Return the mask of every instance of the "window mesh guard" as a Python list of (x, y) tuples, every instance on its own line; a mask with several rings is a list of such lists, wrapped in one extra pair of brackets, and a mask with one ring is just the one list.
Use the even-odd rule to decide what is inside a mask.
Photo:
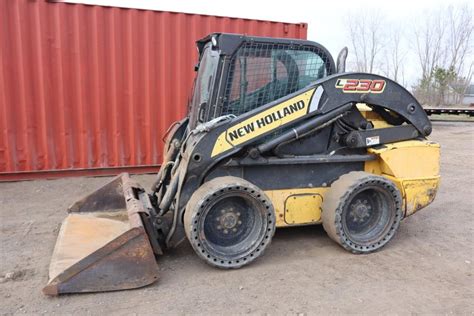
[(229, 74), (225, 86), (225, 96), (223, 105), (218, 113), (214, 113), (214, 117), (230, 114), (238, 116), (292, 93), (327, 75), (327, 67), (329, 63), (326, 53), (313, 46), (292, 46), (285, 44), (253, 43), (246, 43), (239, 49), (230, 62)]

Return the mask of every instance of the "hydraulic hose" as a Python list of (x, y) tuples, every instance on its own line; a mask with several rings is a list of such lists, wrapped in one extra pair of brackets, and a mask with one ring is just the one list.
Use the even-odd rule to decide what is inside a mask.
[(176, 194), (178, 186), (179, 180), (179, 176), (177, 175), (172, 178), (172, 179), (166, 192), (159, 206), (160, 210), (158, 215), (161, 216), (167, 212)]

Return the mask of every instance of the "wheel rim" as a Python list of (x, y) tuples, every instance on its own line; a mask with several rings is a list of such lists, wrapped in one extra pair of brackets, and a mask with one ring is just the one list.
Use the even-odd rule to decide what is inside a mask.
[(365, 187), (363, 190), (356, 193), (348, 202), (342, 215), (342, 221), (347, 237), (354, 242), (360, 245), (370, 245), (379, 242), (385, 237), (387, 232), (389, 231), (395, 215), (395, 207), (392, 196), (385, 191), (378, 187)]
[(204, 232), (203, 245), (210, 254), (228, 259), (238, 258), (253, 250), (262, 238), (266, 231), (265, 211), (259, 203), (252, 197), (246, 194), (238, 192), (230, 192), (221, 196), (206, 207), (201, 218), (201, 223)]

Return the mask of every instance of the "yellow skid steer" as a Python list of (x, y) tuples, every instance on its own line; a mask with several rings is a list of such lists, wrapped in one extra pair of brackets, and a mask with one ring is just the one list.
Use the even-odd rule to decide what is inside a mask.
[(431, 203), (435, 197), (439, 182), (439, 145), (427, 139), (433, 128), (422, 107), (408, 91), (392, 80), (375, 74), (345, 72), (346, 48), (339, 55), (336, 64), (327, 50), (318, 43), (302, 40), (251, 37), (235, 34), (214, 33), (198, 41), (199, 61), (188, 115), (168, 129), (164, 160), (150, 192), (146, 191), (126, 174), (122, 174), (69, 208), (69, 213), (61, 227), (50, 265), (49, 281), (43, 291), (48, 295), (128, 289), (145, 286), (158, 280), (157, 256), (187, 239), (199, 257), (212, 266), (226, 269), (242, 267), (259, 258), (270, 244), (276, 228), (322, 223), (329, 237), (351, 253), (369, 253), (379, 250), (391, 240), (403, 219)]

